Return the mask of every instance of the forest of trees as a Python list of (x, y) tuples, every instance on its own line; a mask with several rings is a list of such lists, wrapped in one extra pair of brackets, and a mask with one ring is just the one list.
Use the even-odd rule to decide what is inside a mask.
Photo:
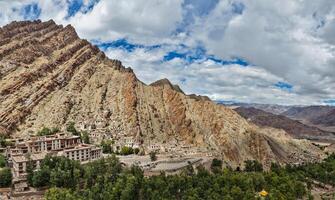
[(46, 200), (67, 199), (73, 200), (82, 199), (98, 200), (103, 199), (120, 199), (124, 200), (133, 199), (188, 199), (192, 200), (201, 199), (225, 199), (229, 200), (258, 199), (257, 195), (262, 189), (266, 190), (269, 194), (266, 199), (285, 200), (290, 199), (294, 200), (303, 198), (312, 199), (310, 192), (313, 179), (326, 184), (335, 185), (335, 155), (331, 155), (321, 163), (310, 164), (294, 167), (289, 165), (282, 167), (276, 164), (272, 164), (270, 171), (264, 172), (261, 164), (256, 161), (248, 161), (246, 171), (238, 171), (227, 168), (222, 168), (222, 161), (215, 159), (212, 164), (210, 172), (201, 167), (194, 169), (190, 164), (180, 175), (166, 175), (162, 172), (159, 176), (144, 177), (143, 172), (139, 167), (134, 166), (129, 169), (123, 167), (115, 156), (93, 162), (85, 165), (81, 165), (77, 162), (61, 157), (56, 158), (52, 157), (46, 157), (42, 163), (40, 170), (33, 172), (31, 169), (28, 176), (29, 184), (35, 187), (49, 186), (50, 188), (45, 195)]

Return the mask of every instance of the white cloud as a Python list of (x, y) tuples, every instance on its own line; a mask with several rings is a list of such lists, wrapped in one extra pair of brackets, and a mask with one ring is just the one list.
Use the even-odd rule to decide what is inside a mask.
[(134, 41), (138, 41), (150, 43), (159, 42), (163, 39), (169, 37), (171, 33), (175, 28), (177, 24), (182, 18), (182, 13), (181, 0), (176, 0), (162, 1), (156, 0), (148, 1), (144, 0), (130, 1), (106, 0), (101, 0), (93, 9), (92, 11), (86, 14), (79, 13), (68, 21), (74, 25), (82, 36), (86, 38), (93, 39), (113, 40), (119, 38), (129, 38)]
[(276, 88), (273, 84), (284, 80), (259, 67), (243, 67), (234, 64), (230, 65), (224, 65), (218, 64), (210, 60), (202, 60), (193, 63), (189, 63), (182, 59), (175, 58), (167, 62), (161, 62), (164, 55), (175, 47), (167, 46), (161, 48), (148, 50), (144, 48), (137, 49), (132, 52), (124, 50), (111, 48), (105, 51), (109, 57), (122, 60), (125, 66), (132, 66), (139, 79), (148, 84), (162, 78), (169, 78), (172, 83), (180, 85), (183, 90), (189, 94), (193, 93), (206, 95), (215, 100), (237, 100), (243, 102), (258, 102), (265, 103), (269, 102), (283, 104), (310, 104), (314, 99), (310, 97), (306, 98), (294, 93)]
[[(327, 12), (334, 12), (334, 4), (329, 1), (299, 1), (285, 0), (281, 1), (255, 0), (244, 1), (246, 8), (242, 15), (231, 17), (234, 13), (227, 9), (227, 2), (223, 1), (216, 8), (208, 17), (201, 19), (199, 23), (194, 26), (192, 37), (197, 39), (203, 42), (208, 50), (213, 54), (223, 58), (237, 57), (241, 57), (273, 74), (277, 75), (295, 86), (294, 92), (307, 96), (315, 95), (318, 98), (334, 98), (335, 85), (326, 85), (330, 80), (325, 79), (326, 76), (332, 75), (334, 81), (335, 66), (333, 65), (334, 57), (334, 46), (326, 41), (324, 37), (318, 37), (316, 33), (316, 22), (312, 14), (316, 12), (323, 15)], [(322, 31), (329, 33), (330, 39), (335, 38), (333, 33), (334, 29), (328, 30), (330, 22), (326, 22), (326, 24)], [(326, 13), (328, 20), (332, 14)], [(310, 4), (315, 5), (313, 10)], [(318, 101), (315, 98), (313, 102)]]

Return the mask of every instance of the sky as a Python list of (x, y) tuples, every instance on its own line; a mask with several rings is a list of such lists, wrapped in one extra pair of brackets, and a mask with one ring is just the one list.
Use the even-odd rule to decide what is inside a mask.
[(174, 84), (178, 84), (185, 93), (205, 95), (217, 101), (295, 105), (326, 104), (335, 106), (335, 4), (333, 0), (194, 0), (41, 0), (0, 0), (0, 27), (14, 20), (31, 20), (40, 19), (44, 21), (52, 19), (59, 24), (74, 26), (79, 36), (90, 41), (104, 51), (109, 58), (121, 60), (124, 65), (133, 69), (139, 79), (147, 84), (166, 77)]

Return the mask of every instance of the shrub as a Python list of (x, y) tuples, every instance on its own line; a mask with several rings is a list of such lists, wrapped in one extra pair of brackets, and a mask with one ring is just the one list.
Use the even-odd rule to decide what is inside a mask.
[(263, 171), (263, 167), (261, 163), (260, 163), (256, 160), (249, 160), (245, 161), (245, 171), (248, 172), (261, 172)]
[(129, 155), (134, 153), (134, 152), (133, 148), (125, 146), (121, 148), (120, 154), (123, 155)]
[(212, 161), (211, 166), (211, 170), (213, 173), (217, 173), (221, 171), (222, 167), (222, 160), (221, 160), (214, 158)]
[(135, 154), (137, 155), (139, 153), (140, 149), (139, 148), (135, 148), (134, 151)]
[(0, 154), (0, 168), (1, 168), (6, 166), (6, 161), (5, 156), (4, 156)]
[(78, 136), (81, 134), (76, 130), (75, 125), (75, 123), (73, 122), (69, 122), (69, 124), (67, 126), (66, 130), (74, 135)]
[(112, 153), (112, 146), (111, 148), (112, 141), (108, 140), (105, 141), (104, 139), (101, 143), (101, 145), (103, 153), (108, 154)]
[(12, 176), (10, 168), (6, 167), (1, 169), (0, 170), (0, 187), (9, 187), (11, 184), (12, 180)]
[(87, 132), (88, 131), (83, 131), (81, 134), (81, 141), (82, 139), (83, 143), (88, 144), (90, 144), (90, 140), (89, 135)]
[(152, 151), (149, 153), (151, 161), (156, 161), (157, 160), (157, 156), (155, 151)]
[(59, 128), (54, 128), (56, 127), (49, 129), (51, 128), (44, 127), (39, 131), (38, 130), (37, 135), (40, 136), (44, 136), (56, 134), (58, 131), (59, 133)]

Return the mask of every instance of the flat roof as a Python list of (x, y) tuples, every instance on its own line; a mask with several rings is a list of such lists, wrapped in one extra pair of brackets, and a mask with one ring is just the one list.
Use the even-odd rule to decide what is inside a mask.
[(84, 144), (81, 144), (77, 145), (77, 146), (64, 149), (64, 152), (74, 151), (77, 150), (88, 149), (96, 147), (94, 145)]
[(27, 162), (28, 160), (25, 156), (21, 155), (16, 155), (18, 156), (12, 156), (13, 163), (14, 162), (18, 162), (16, 163), (23, 162)]
[(53, 134), (55, 135), (39, 136), (35, 136), (28, 138), (20, 138), (15, 140), (19, 142), (19, 144), (27, 142), (45, 141), (47, 141), (59, 139), (78, 139), (81, 137), (79, 136), (74, 135), (58, 134)]
[[(32, 154), (30, 155), (30, 159), (34, 161), (39, 160), (43, 160), (47, 154), (45, 153), (38, 153), (36, 154)], [(15, 155), (17, 156), (13, 156), (12, 159), (15, 162), (27, 162), (30, 160), (24, 155)]]
[(44, 153), (40, 153), (36, 154), (31, 154), (31, 159), (34, 160), (43, 160), (46, 156), (48, 154)]

